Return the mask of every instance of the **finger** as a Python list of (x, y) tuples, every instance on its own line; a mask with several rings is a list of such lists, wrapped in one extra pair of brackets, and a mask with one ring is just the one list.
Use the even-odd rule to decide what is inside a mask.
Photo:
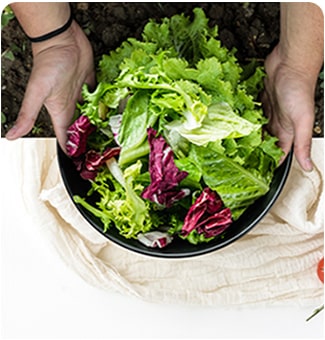
[(313, 170), (313, 164), (311, 160), (311, 155), (312, 133), (312, 129), (313, 123), (307, 120), (305, 123), (299, 124), (297, 125), (295, 133), (294, 148), (294, 153), (297, 160), (299, 164), (303, 170), (308, 172)]
[(27, 86), (23, 101), (16, 121), (13, 127), (6, 133), (6, 138), (10, 140), (14, 140), (23, 136), (29, 133), (33, 127), (36, 120), (43, 104), (44, 100), (44, 96), (39, 90), (38, 86), (33, 86), (35, 85), (29, 83)]
[(95, 72), (93, 69), (87, 77), (85, 81), (85, 82), (88, 86), (91, 91), (95, 90), (96, 82), (96, 77)]
[[(93, 70), (86, 78), (84, 84), (87, 84), (88, 88), (89, 91), (91, 92), (95, 90), (96, 84), (96, 78), (95, 73)], [(78, 100), (79, 102), (83, 102), (82, 91), (82, 87), (78, 96)]]
[(267, 126), (268, 129), (270, 133), (278, 139), (277, 145), (282, 149), (283, 153), (283, 155), (280, 160), (279, 164), (282, 164), (290, 152), (291, 151), (294, 140), (294, 132), (293, 128), (290, 127), (290, 124), (286, 123), (282, 120), (281, 122), (279, 115), (280, 114), (274, 114), (271, 106), (271, 115), (269, 118), (269, 122)]
[[(61, 149), (66, 153), (67, 130), (69, 127), (71, 125), (76, 106), (76, 101), (82, 101), (82, 93), (81, 88), (77, 94), (75, 99), (68, 100), (68, 105), (63, 107), (65, 108), (60, 111), (55, 110), (54, 112), (51, 108), (51, 106), (45, 105), (47, 108), (50, 115), (51, 115), (54, 131)], [(85, 79), (84, 83), (88, 85), (90, 91), (94, 89), (96, 84), (95, 73), (93, 70)]]
[(261, 100), (263, 109), (265, 116), (269, 119), (271, 115), (271, 105), (269, 97), (265, 89), (265, 91), (262, 92), (261, 96)]
[(75, 103), (71, 102), (68, 107), (58, 115), (52, 115), (52, 122), (55, 134), (58, 142), (62, 150), (66, 153), (67, 131), (68, 127), (70, 126), (75, 109)]
[(278, 142), (278, 146), (282, 149), (283, 153), (284, 153), (280, 160), (279, 164), (282, 164), (290, 152), (292, 148), (293, 142), (293, 135), (289, 134), (286, 132), (282, 130), (277, 135), (279, 140)]
[[(72, 122), (72, 118), (76, 107), (75, 102), (76, 101), (72, 101), (68, 108), (59, 116), (64, 118), (61, 120), (52, 117), (52, 121), (55, 133), (56, 136), (61, 149), (66, 153), (67, 131), (69, 127)], [(84, 83), (88, 85), (89, 91), (94, 91), (96, 84), (96, 80), (95, 73), (93, 70), (86, 78)], [(80, 90), (77, 100), (81, 103), (83, 99), (82, 94), (82, 90)]]
[(281, 148), (284, 153), (280, 160), (279, 165), (283, 163), (290, 151), (292, 147), (293, 141), (293, 134), (289, 133), (288, 131), (284, 129), (278, 120), (278, 115), (274, 115), (273, 108), (277, 105), (273, 104), (272, 106), (271, 96), (264, 90), (262, 97), (263, 108), (265, 115), (269, 119), (268, 123), (266, 127), (270, 134), (277, 137), (278, 141), (277, 145)]

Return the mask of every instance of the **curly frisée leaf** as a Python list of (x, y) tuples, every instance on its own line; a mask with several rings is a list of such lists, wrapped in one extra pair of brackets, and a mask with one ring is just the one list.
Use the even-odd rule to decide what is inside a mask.
[(95, 191), (99, 193), (101, 199), (96, 203), (97, 208), (89, 204), (85, 199), (78, 196), (74, 197), (75, 202), (80, 204), (101, 220), (104, 226), (104, 233), (114, 225), (125, 238), (136, 238), (138, 233), (145, 233), (151, 230), (152, 226), (152, 221), (149, 213), (150, 205), (139, 197), (144, 187), (133, 183), (134, 179), (137, 175), (141, 166), (141, 162), (131, 170), (126, 170), (129, 176), (122, 175), (125, 180), (124, 186), (120, 184), (121, 180), (116, 179), (108, 168), (102, 168), (92, 183), (92, 188), (89, 194)]

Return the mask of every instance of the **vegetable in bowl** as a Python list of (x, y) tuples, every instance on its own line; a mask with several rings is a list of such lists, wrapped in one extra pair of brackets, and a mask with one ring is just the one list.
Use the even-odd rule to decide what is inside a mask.
[[(78, 116), (68, 131), (67, 150), (82, 178), (91, 181), (91, 188), (86, 197), (74, 196), (74, 201), (82, 206), (102, 222), (104, 233), (115, 227), (125, 239), (136, 239), (149, 246), (165, 247), (177, 237), (194, 244), (209, 242), (224, 235), (228, 228), (258, 199), (267, 193), (283, 152), (276, 144), (278, 140), (269, 134), (265, 128), (267, 121), (258, 98), (263, 85), (264, 72), (262, 68), (253, 64), (246, 67), (240, 66), (233, 51), (223, 47), (218, 39), (217, 27), (211, 27), (202, 9), (196, 8), (192, 19), (181, 14), (163, 20), (159, 23), (152, 20), (144, 27), (142, 41), (130, 38), (114, 51), (103, 56), (99, 64), (97, 88), (91, 93), (85, 84), (83, 88), (83, 103), (78, 105)], [(88, 198), (95, 195), (98, 199), (94, 205)]]

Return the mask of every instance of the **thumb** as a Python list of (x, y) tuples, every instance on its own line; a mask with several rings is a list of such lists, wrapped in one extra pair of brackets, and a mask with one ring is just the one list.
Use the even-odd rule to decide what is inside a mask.
[(311, 95), (302, 102), (298, 103), (296, 110), (296, 118), (293, 122), (294, 126), (294, 153), (296, 158), (302, 169), (306, 171), (310, 171), (314, 168), (311, 159), (311, 148), (313, 131), (314, 119), (314, 103), (313, 96)]
[(14, 125), (7, 133), (5, 137), (9, 140), (14, 140), (23, 136), (29, 133), (33, 127), (36, 120), (43, 104), (45, 96), (40, 90), (38, 86), (28, 83), (25, 93), (23, 101), (16, 121)]
[(294, 150), (295, 156), (299, 164), (303, 170), (308, 172), (313, 170), (313, 165), (311, 159), (311, 155), (312, 133), (312, 122), (311, 118), (307, 120), (301, 124), (296, 126), (294, 145)]

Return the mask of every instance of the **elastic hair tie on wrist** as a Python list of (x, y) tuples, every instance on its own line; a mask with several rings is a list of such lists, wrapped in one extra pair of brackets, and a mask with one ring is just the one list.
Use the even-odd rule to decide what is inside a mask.
[(73, 20), (73, 15), (71, 10), (70, 12), (70, 16), (67, 22), (61, 27), (53, 31), (38, 37), (35, 37), (35, 38), (27, 36), (28, 39), (33, 43), (43, 42), (52, 38), (59, 35), (67, 30), (71, 25)]

